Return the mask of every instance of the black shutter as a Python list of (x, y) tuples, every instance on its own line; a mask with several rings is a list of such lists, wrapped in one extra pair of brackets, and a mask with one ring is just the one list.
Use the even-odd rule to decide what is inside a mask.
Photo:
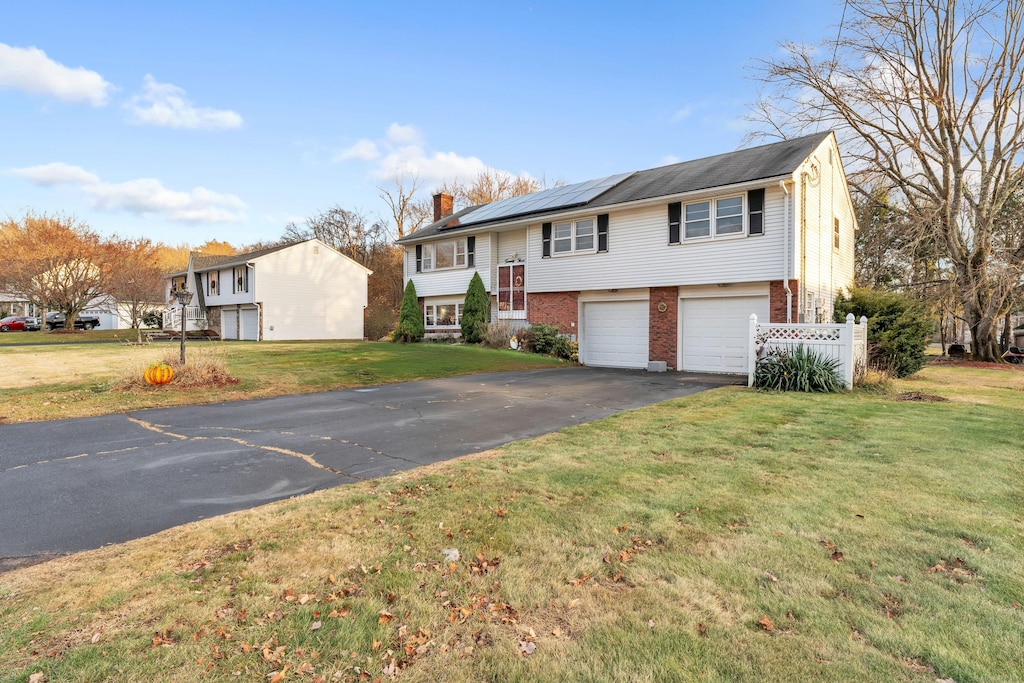
[(763, 219), (764, 211), (764, 198), (765, 190), (762, 188), (748, 191), (748, 235), (760, 235), (764, 234), (764, 223)]
[(422, 245), (416, 245), (416, 265), (415, 270), (417, 273), (422, 272)]
[(609, 214), (601, 214), (597, 216), (597, 228), (598, 252), (608, 252), (608, 236)]
[(471, 268), (475, 268), (475, 236), (467, 236), (467, 267)]
[(542, 258), (548, 258), (551, 256), (551, 233), (552, 225), (550, 222), (542, 224)]
[(678, 244), (680, 240), (681, 206), (680, 202), (668, 204), (669, 244)]

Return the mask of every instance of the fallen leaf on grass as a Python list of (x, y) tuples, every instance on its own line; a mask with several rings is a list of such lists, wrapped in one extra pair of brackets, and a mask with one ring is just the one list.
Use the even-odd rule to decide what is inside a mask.
[(771, 632), (775, 630), (775, 625), (771, 618), (766, 615), (762, 615), (758, 621), (758, 624), (766, 631)]
[(533, 653), (536, 648), (536, 643), (529, 641), (519, 641), (520, 654), (525, 655), (529, 655)]
[(838, 562), (842, 561), (844, 558), (843, 552), (836, 550), (830, 556), (833, 561)]
[(314, 631), (320, 629), (322, 626), (322, 621), (317, 621), (313, 622), (310, 627), (311, 628), (309, 629)]
[(45, 674), (41, 672), (37, 672), (30, 675), (29, 679), (29, 683), (45, 683), (46, 679)]

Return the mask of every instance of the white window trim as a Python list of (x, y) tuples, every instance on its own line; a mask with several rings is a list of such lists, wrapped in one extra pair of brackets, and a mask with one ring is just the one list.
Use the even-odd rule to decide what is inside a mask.
[[(468, 262), (468, 246), (467, 239), (463, 237), (450, 240), (442, 240), (423, 244), (420, 264), (421, 272), (427, 272), (466, 269)], [(453, 266), (436, 267), (436, 245), (451, 243), (453, 247)]]
[[(746, 197), (742, 194), (735, 194), (718, 197), (714, 197), (688, 202), (684, 202), (681, 209), (681, 222), (680, 229), (682, 241), (694, 242), (721, 239), (735, 239), (747, 236), (748, 224), (748, 210)], [(741, 229), (735, 232), (721, 234), (717, 233), (718, 203), (730, 199), (740, 199), (740, 213), (742, 224)], [(709, 203), (709, 235), (703, 236), (688, 237), (686, 233), (687, 222), (686, 217), (686, 207), (704, 203)]]
[[(570, 220), (552, 222), (551, 233), (551, 253), (552, 257), (559, 257), (583, 254), (593, 253), (597, 252), (598, 238), (597, 216), (586, 216)], [(570, 246), (570, 250), (566, 251), (557, 251), (556, 246), (555, 230), (557, 225), (569, 223), (571, 227)], [(577, 226), (579, 222), (590, 221), (592, 230), (590, 235), (592, 239), (592, 247), (585, 249), (581, 249), (577, 248), (577, 241), (579, 236), (577, 232)], [(563, 240), (566, 238), (559, 238)]]
[[(459, 328), (461, 324), (461, 318), (464, 306), (464, 302), (460, 301), (435, 301), (424, 304), (423, 320), (425, 328), (429, 330), (453, 330)], [(433, 309), (433, 316), (436, 322), (437, 308), (441, 306), (456, 306), (455, 323), (452, 325), (439, 325), (435, 323), (431, 324), (428, 323), (429, 309)]]

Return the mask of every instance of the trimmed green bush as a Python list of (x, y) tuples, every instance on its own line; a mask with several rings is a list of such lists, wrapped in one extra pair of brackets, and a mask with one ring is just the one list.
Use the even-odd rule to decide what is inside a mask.
[(418, 342), (423, 339), (425, 332), (421, 310), (419, 306), (417, 293), (413, 281), (410, 279), (404, 291), (400, 312), (398, 328), (392, 333), (392, 341), (399, 342)]
[(844, 322), (850, 312), (858, 319), (863, 316), (868, 317), (868, 328), (869, 362), (872, 367), (900, 378), (907, 377), (919, 371), (925, 365), (925, 351), (929, 335), (934, 331), (935, 323), (921, 304), (905, 295), (866, 288), (853, 288), (848, 295), (840, 291), (835, 302), (835, 321)]
[(769, 390), (829, 393), (844, 390), (844, 383), (838, 372), (839, 360), (827, 357), (801, 344), (792, 350), (780, 349), (771, 349), (765, 358), (759, 361), (755, 369), (754, 384), (756, 388)]
[(549, 354), (554, 355), (555, 346), (559, 337), (559, 329), (555, 326), (542, 323), (531, 325), (530, 330), (532, 342), (532, 352), (540, 354)]
[(460, 321), (462, 338), (465, 343), (477, 344), (483, 341), (486, 328), (490, 318), (490, 301), (479, 273), (475, 272), (468, 287)]

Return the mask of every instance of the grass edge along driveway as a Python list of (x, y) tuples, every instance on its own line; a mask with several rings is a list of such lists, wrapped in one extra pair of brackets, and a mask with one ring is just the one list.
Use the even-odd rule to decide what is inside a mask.
[(162, 343), (138, 347), (115, 344), (68, 344), (44, 346), (0, 347), (0, 362), (32, 380), (29, 386), (4, 385), (0, 377), (0, 424), (119, 413), (148, 408), (198, 404), (353, 388), (459, 375), (564, 366), (564, 362), (546, 356), (471, 346), (440, 344), (395, 344), (378, 342), (324, 341), (316, 342), (190, 342), (187, 347), (187, 362), (200, 367), (218, 365), (239, 383), (189, 388), (173, 383), (159, 387), (141, 386), (121, 387), (127, 377), (141, 378), (148, 364), (163, 359), (173, 364), (178, 360), (178, 345)]
[(1023, 373), (961, 368), (930, 368), (894, 389), (946, 396), (949, 402), (897, 402), (895, 392), (858, 391), (832, 396), (765, 394), (732, 387), (705, 392), (387, 479), (341, 488), (181, 527), (144, 539), (0, 575), (0, 660), (8, 664), (0, 679), (21, 681), (38, 672), (50, 681), (174, 679), (181, 682), (219, 680), (588, 681), (592, 680), (851, 681), (1015, 680), (1024, 677), (1024, 604), (1021, 437)]

